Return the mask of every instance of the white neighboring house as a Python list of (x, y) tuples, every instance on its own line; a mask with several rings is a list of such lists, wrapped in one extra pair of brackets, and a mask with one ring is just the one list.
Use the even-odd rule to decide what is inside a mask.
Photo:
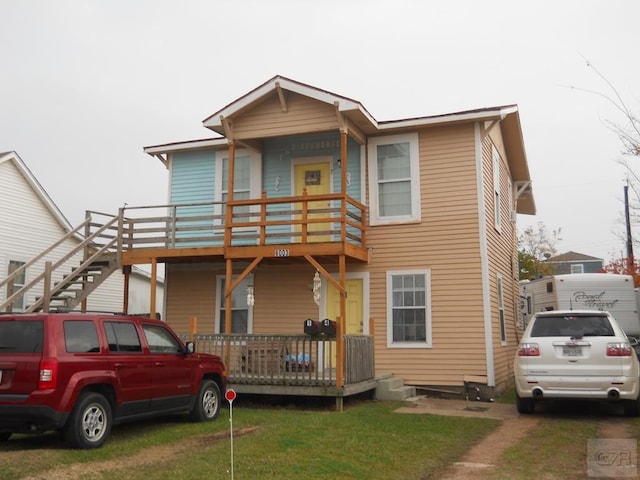
[[(74, 229), (23, 161), (16, 152), (0, 152), (0, 281)], [(115, 272), (89, 296), (86, 310), (118, 312), (123, 310), (124, 276), (121, 272)], [(0, 303), (6, 299), (8, 291), (15, 291), (43, 272), (45, 261), (55, 262), (80, 243), (81, 239), (71, 236), (39, 262), (28, 268), (25, 274), (14, 280), (13, 285), (7, 285), (0, 288)], [(128, 313), (141, 314), (149, 312), (150, 288), (150, 274), (138, 268), (133, 268), (130, 277), (129, 290)], [(33, 302), (44, 293), (42, 286), (38, 286), (23, 298), (18, 299), (13, 306), (14, 313), (20, 311)], [(164, 282), (158, 279), (156, 293), (156, 303), (164, 319)], [(77, 264), (81, 264), (81, 258), (78, 254)]]

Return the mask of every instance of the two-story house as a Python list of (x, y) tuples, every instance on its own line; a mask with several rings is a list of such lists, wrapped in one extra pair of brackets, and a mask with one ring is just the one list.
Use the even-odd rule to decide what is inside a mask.
[[(162, 161), (170, 172), (170, 206), (181, 220), (173, 223), (172, 248), (151, 260), (166, 263), (166, 319), (176, 330), (188, 332), (192, 318), (197, 318), (197, 333), (280, 335), (302, 333), (304, 320), (335, 319), (338, 334), (335, 351), (315, 360), (328, 365), (327, 357), (336, 358), (338, 387), (348, 382), (349, 347), (340, 336), (371, 338), (376, 372), (390, 372), (412, 386), (462, 388), (469, 380), (500, 390), (508, 384), (517, 341), (515, 330), (518, 308), (518, 275), (515, 215), (536, 213), (517, 105), (511, 105), (393, 121), (378, 121), (358, 101), (283, 77), (277, 76), (207, 117), (202, 124), (219, 137), (146, 147), (144, 151)], [(154, 256), (151, 249), (128, 261), (143, 261)]]
[[(202, 123), (215, 137), (146, 147), (145, 152), (161, 160), (170, 173), (167, 205), (122, 208), (114, 216), (88, 212), (86, 221), (74, 230), (84, 238), (83, 269), (98, 264), (124, 273), (124, 306), (129, 305), (130, 274), (135, 265), (150, 265), (149, 312), (156, 312), (161, 301), (155, 294), (160, 267), (165, 267), (164, 319), (183, 335), (195, 337), (199, 350), (223, 355), (231, 384), (238, 392), (335, 396), (339, 407), (343, 397), (375, 388), (382, 374), (403, 379), (408, 386), (463, 391), (469, 382), (499, 391), (509, 384), (517, 341), (515, 328), (519, 312), (516, 215), (536, 213), (517, 105), (510, 105), (392, 121), (378, 121), (358, 101), (277, 75), (206, 118)], [(52, 283), (44, 289), (42, 305), (48, 305), (65, 285)], [(91, 285), (89, 281), (76, 296), (85, 298)]]

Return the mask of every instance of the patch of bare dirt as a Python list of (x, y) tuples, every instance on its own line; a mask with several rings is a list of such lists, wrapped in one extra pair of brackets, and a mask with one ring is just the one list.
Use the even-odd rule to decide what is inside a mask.
[[(146, 448), (135, 454), (127, 457), (119, 457), (115, 459), (101, 462), (77, 463), (49, 470), (34, 476), (26, 477), (20, 480), (76, 480), (94, 477), (96, 473), (107, 472), (111, 470), (133, 468), (144, 465), (157, 463), (159, 458), (166, 459), (179, 454), (184, 451), (203, 445), (208, 446), (229, 439), (230, 432), (222, 432), (212, 435), (198, 437), (168, 445)], [(234, 438), (254, 432), (260, 427), (251, 426), (234, 430)]]
[(506, 448), (517, 443), (529, 433), (538, 423), (538, 418), (530, 416), (517, 417), (504, 419), (499, 427), (468, 451), (461, 461), (454, 464), (442, 475), (441, 480), (460, 480), (469, 479), (480, 480), (489, 477), (492, 468)]

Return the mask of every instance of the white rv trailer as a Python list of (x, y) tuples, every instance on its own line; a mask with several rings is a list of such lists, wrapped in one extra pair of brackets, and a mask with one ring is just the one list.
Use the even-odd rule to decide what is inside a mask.
[(633, 279), (632, 276), (602, 273), (587, 273), (585, 274), (568, 274), (543, 277), (531, 280), (524, 280), (520, 282), (520, 293), (522, 309), (522, 326), (526, 326), (532, 314), (536, 312), (549, 310), (568, 309), (582, 310), (587, 309), (608, 311), (612, 314), (628, 336), (640, 337), (640, 320)]

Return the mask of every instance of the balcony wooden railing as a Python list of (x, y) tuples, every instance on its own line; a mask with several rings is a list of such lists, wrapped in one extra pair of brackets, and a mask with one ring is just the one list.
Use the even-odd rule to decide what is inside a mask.
[[(219, 355), (226, 363), (229, 382), (233, 384), (262, 385), (279, 385), (309, 387), (336, 386), (335, 337), (315, 337), (307, 335), (261, 335), (239, 334), (195, 335), (196, 348), (198, 352)], [(374, 369), (373, 338), (369, 336), (348, 336), (344, 336), (346, 356), (345, 369), (345, 385), (371, 380), (375, 377)]]
[[(220, 202), (192, 203), (136, 207), (125, 207), (120, 210), (118, 221), (99, 236), (107, 242), (119, 237), (123, 252), (135, 249), (209, 247), (259, 246), (317, 242), (337, 242), (348, 243), (357, 247), (366, 248), (366, 206), (346, 195), (332, 194), (310, 196), (304, 194), (296, 197), (268, 198), (264, 195), (258, 199), (237, 200), (229, 203)], [(103, 228), (105, 222), (112, 222), (107, 218), (100, 218), (103, 214), (88, 212), (92, 219), (90, 226), (91, 230)]]

